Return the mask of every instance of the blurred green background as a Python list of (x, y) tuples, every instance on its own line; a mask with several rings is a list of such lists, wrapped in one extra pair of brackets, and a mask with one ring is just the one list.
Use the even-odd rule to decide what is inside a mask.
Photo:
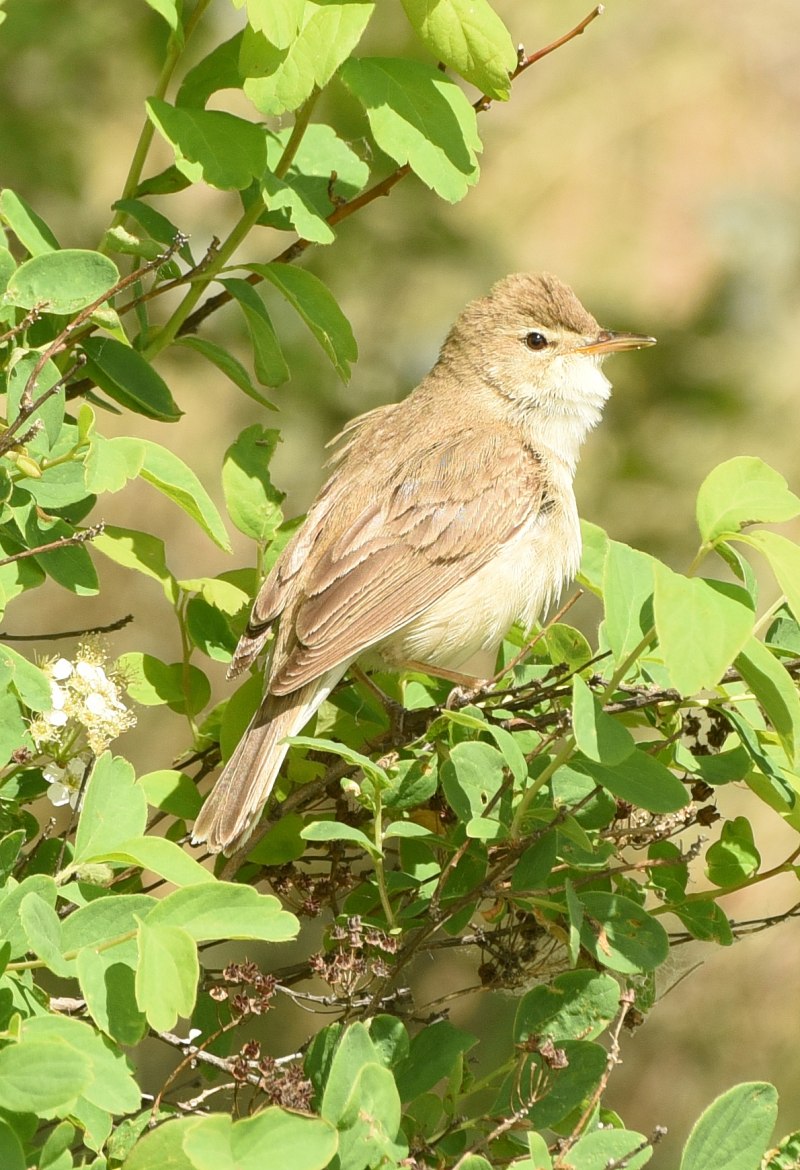
[[(342, 385), (301, 325), (271, 300), (289, 355), (293, 380), (273, 395), (280, 413), (264, 412), (187, 350), (172, 350), (159, 363), (187, 417), (170, 429), (139, 419), (100, 418), (105, 433), (139, 433), (174, 446), (214, 492), (223, 451), (243, 427), (257, 421), (282, 428), (284, 441), (273, 466), (290, 514), (304, 509), (321, 483), (325, 443), (350, 416), (406, 393), (430, 365), (449, 323), (464, 303), (508, 271), (549, 269), (571, 284), (603, 325), (657, 335), (658, 348), (608, 361), (615, 392), (602, 427), (587, 444), (576, 485), (581, 513), (615, 536), (684, 568), (695, 548), (693, 497), (704, 475), (723, 458), (752, 453), (775, 465), (797, 491), (800, 405), (800, 18), (796, 0), (753, 5), (675, 0), (667, 4), (608, 0), (605, 14), (580, 38), (531, 69), (514, 87), (512, 100), (482, 115), (483, 179), (465, 202), (450, 208), (412, 178), (342, 226), (336, 245), (307, 253), (304, 263), (328, 282), (353, 324), (362, 355), (349, 386)], [(119, 193), (163, 52), (165, 25), (141, 0), (6, 0), (7, 21), (0, 27), (0, 185), (13, 187), (35, 206), (65, 246), (96, 247)], [(742, 941), (731, 951), (678, 947), (671, 976), (675, 985), (640, 1033), (626, 1039), (608, 1099), (634, 1128), (671, 1127), (651, 1165), (671, 1167), (689, 1125), (713, 1096), (738, 1080), (768, 1078), (782, 1091), (784, 1129), (800, 1125), (796, 1006), (800, 999), (800, 942), (795, 922)], [(106, 588), (98, 601), (39, 589), (11, 608), (3, 629), (20, 634), (110, 621), (131, 610), (137, 620), (113, 641), (114, 653), (135, 647), (167, 657), (178, 650), (157, 589), (100, 565)], [(149, 526), (169, 540), (171, 568), (179, 577), (218, 572), (233, 564), (143, 484), (104, 502), (103, 519), (136, 527), (146, 507)], [(530, 51), (554, 39), (588, 12), (585, 0), (496, 0), (513, 36)], [(163, 208), (191, 237), (195, 253), (229, 230), (238, 212), (236, 197), (207, 189), (164, 200)], [(146, 710), (123, 748), (142, 769), (165, 765), (184, 743), (178, 717)], [(728, 898), (726, 909), (737, 920), (785, 910), (796, 900), (795, 881)], [(409, 39), (398, 2), (381, 0), (364, 52), (397, 52)], [(186, 53), (189, 65), (236, 29), (238, 18), (231, 5), (219, 0)], [(234, 307), (209, 320), (206, 335), (235, 342), (248, 361), (246, 337)], [(461, 959), (452, 956), (437, 970), (430, 996), (475, 981)], [(342, 92), (338, 126), (366, 154), (363, 124)], [(264, 229), (247, 257), (269, 260), (287, 240)], [(783, 842), (770, 821), (759, 841), (767, 866), (783, 857)], [(747, 796), (724, 790), (719, 808), (733, 816)], [(248, 114), (246, 104), (223, 92), (210, 104)], [(486, 1007), (478, 995), (459, 1012), (461, 1023)], [(148, 174), (172, 161), (157, 142)], [(235, 549), (240, 561), (253, 555), (243, 541)]]

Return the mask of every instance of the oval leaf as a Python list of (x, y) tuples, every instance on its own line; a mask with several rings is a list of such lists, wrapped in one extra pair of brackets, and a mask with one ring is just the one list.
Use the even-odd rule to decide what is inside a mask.
[(119, 272), (112, 260), (97, 252), (78, 249), (63, 249), (32, 257), (17, 268), (9, 280), (5, 296), (8, 302), (24, 309), (31, 309), (40, 305), (48, 312), (61, 315), (70, 315), (78, 312), (99, 299), (119, 281)]
[(137, 351), (111, 337), (88, 337), (82, 344), (87, 357), (86, 373), (109, 397), (136, 413), (161, 421), (175, 422), (183, 415), (174, 400), (166, 383), (150, 364)]
[(770, 1083), (754, 1082), (737, 1085), (716, 1099), (704, 1112), (695, 1125), (687, 1141), (679, 1170), (757, 1170), (761, 1163), (761, 1158), (768, 1146), (777, 1119), (778, 1093)]

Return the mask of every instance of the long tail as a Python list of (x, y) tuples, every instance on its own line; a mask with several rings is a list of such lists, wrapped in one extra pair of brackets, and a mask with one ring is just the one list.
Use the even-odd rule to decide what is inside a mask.
[(229, 854), (246, 842), (255, 827), (259, 815), (271, 792), (288, 747), (282, 740), (298, 732), (321, 704), (344, 672), (345, 667), (333, 671), (285, 696), (266, 695), (234, 752), (226, 764), (198, 817), (193, 830), (193, 843), (206, 842), (210, 851)]

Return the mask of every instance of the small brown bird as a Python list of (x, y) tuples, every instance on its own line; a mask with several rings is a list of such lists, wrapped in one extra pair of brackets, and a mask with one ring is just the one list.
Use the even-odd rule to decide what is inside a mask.
[(199, 815), (193, 837), (215, 852), (229, 852), (246, 842), (271, 791), (287, 749), (285, 737), (297, 734), (357, 658), (365, 668), (402, 669), (414, 666), (454, 671), (479, 651), (494, 651), (514, 621), (530, 627), (578, 568), (581, 544), (573, 481), (580, 448), (587, 432), (597, 424), (611, 388), (600, 367), (607, 353), (653, 345), (653, 337), (602, 330), (568, 287), (550, 275), (510, 275), (464, 309), (446, 338), (435, 366), (406, 400), (360, 415), (345, 428), (332, 473), (299, 529), (261, 587), (228, 674), (232, 677), (252, 664), (272, 631), (276, 632), (267, 660), (264, 699)]

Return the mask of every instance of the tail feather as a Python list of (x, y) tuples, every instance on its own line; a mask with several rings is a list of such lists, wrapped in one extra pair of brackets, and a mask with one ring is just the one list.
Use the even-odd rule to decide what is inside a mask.
[(343, 666), (285, 696), (266, 695), (231, 757), (226, 764), (196, 821), (193, 832), (193, 843), (206, 842), (211, 853), (223, 852), (229, 854), (246, 842), (255, 827), (261, 810), (268, 799), (289, 746), (281, 741), (299, 731), (328, 695), (345, 670)]

